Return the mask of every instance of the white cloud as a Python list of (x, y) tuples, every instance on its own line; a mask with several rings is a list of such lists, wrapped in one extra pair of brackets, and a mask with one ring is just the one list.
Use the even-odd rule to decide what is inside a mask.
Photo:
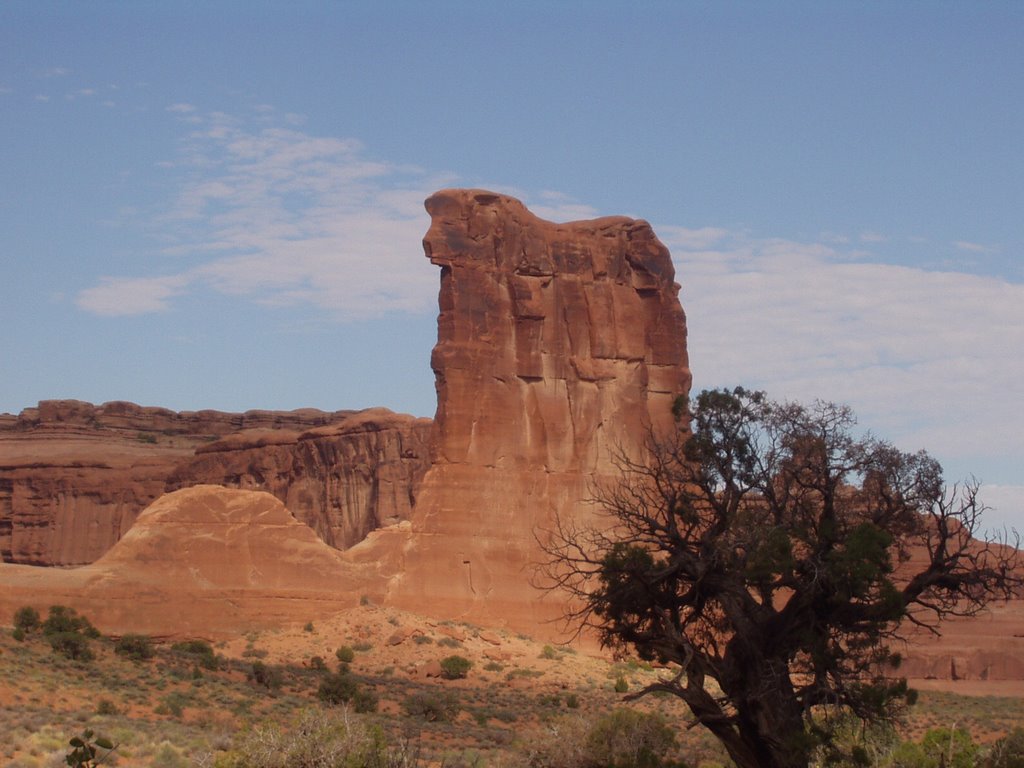
[(956, 241), (952, 244), (958, 249), (976, 253), (983, 253), (987, 254), (998, 253), (999, 249), (996, 247), (965, 241)]
[[(432, 307), (436, 297), (436, 270), (416, 252), (429, 221), (421, 203), (438, 185), (438, 179), (369, 158), (358, 140), (312, 136), (291, 127), (270, 126), (252, 130), (232, 116), (221, 113), (196, 116), (191, 105), (178, 104), (168, 110), (201, 121), (188, 138), (176, 167), (190, 174), (169, 214), (163, 218), (163, 236), (171, 240), (163, 255), (170, 262), (186, 260), (193, 265), (169, 278), (111, 278), (79, 295), (78, 306), (91, 312), (129, 314), (164, 310), (184, 291), (206, 287), (227, 295), (244, 296), (267, 305), (312, 304), (343, 318), (361, 318), (391, 311), (420, 311)], [(140, 299), (117, 311), (119, 290), (140, 288)]]
[(774, 397), (807, 400), (820, 398), (852, 404), (863, 424), (909, 450), (925, 447), (946, 463), (970, 466), (992, 456), (1020, 456), (1024, 411), (1008, 397), (1024, 379), (1024, 359), (1015, 352), (1024, 348), (1024, 285), (994, 278), (849, 260), (849, 254), (821, 244), (753, 239), (736, 234), (720, 241), (716, 248), (685, 250), (677, 239), (674, 255), (689, 323), (689, 345), (696, 388), (744, 384), (765, 389)]
[(166, 111), (179, 114), (187, 114), (195, 112), (197, 108), (193, 105), (188, 103), (176, 103), (169, 105), (166, 109)]
[(990, 509), (983, 514), (983, 525), (994, 533), (998, 533), (1003, 529), (1010, 531), (1015, 529), (1024, 535), (1024, 485), (1016, 485), (982, 484), (979, 494), (979, 499)]
[(164, 311), (170, 308), (170, 300), (184, 290), (193, 279), (187, 275), (146, 278), (102, 278), (99, 285), (81, 291), (76, 298), (76, 303), (81, 309), (103, 316), (125, 316)]

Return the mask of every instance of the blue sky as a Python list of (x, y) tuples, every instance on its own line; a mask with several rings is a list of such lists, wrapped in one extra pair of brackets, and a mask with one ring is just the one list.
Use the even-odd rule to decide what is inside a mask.
[(865, 427), (909, 450), (928, 448), (956, 481), (973, 472), (984, 482), (991, 523), (1024, 526), (1024, 148), (1024, 5), (1017, 3), (522, 2), (499, 7), (477, 2), (8, 2), (0, 4), (0, 318), (0, 411), (15, 412), (44, 398), (121, 399), (178, 409), (357, 408), (377, 405), (432, 416), (435, 398), (428, 357), (435, 337), (437, 274), (422, 255), (423, 197), (443, 186), (481, 186), (517, 195), (539, 214), (557, 221), (620, 213), (648, 219), (673, 252), (688, 320), (696, 388), (740, 384), (767, 389), (776, 398), (839, 400), (853, 405)]

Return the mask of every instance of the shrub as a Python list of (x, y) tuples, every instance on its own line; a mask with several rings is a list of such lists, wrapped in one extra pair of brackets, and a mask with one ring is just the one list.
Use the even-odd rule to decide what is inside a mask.
[(372, 643), (365, 641), (360, 641), (352, 645), (353, 650), (359, 652), (366, 652), (372, 649), (373, 646)]
[(445, 679), (458, 679), (465, 678), (472, 666), (472, 662), (462, 656), (454, 655), (442, 659), (440, 663), (442, 674)]
[(40, 627), (41, 621), (39, 612), (34, 608), (30, 606), (23, 606), (16, 611), (14, 615), (14, 628), (23, 630), (24, 633), (29, 633), (34, 631)]
[(608, 768), (657, 768), (661, 766), (666, 755), (675, 745), (675, 734), (661, 715), (620, 708), (598, 719), (588, 734), (587, 743), (590, 754)]
[(341, 663), (348, 664), (354, 660), (355, 656), (354, 650), (346, 645), (339, 647), (336, 651), (336, 656)]
[(332, 705), (339, 705), (353, 700), (358, 690), (358, 685), (353, 677), (346, 671), (341, 671), (326, 675), (320, 683), (317, 694), (322, 701)]
[(64, 762), (72, 768), (93, 768), (105, 760), (116, 747), (107, 737), (97, 736), (93, 739), (95, 733), (91, 730), (86, 730), (79, 736), (74, 737), (68, 742), (71, 749), (67, 754)]
[(193, 639), (180, 642), (173, 644), (171, 650), (174, 653), (187, 658), (191, 661), (206, 669), (213, 670), (217, 669), (218, 665), (218, 660), (212, 647), (208, 642), (197, 639)]
[(135, 634), (127, 634), (118, 639), (114, 648), (114, 652), (134, 661), (141, 661), (149, 659), (154, 656), (154, 650), (151, 638), (145, 635)]
[(26, 638), (26, 631), (19, 627), (17, 627), (12, 630), (12, 638), (18, 642), (23, 642)]
[(407, 742), (388, 747), (380, 730), (366, 726), (346, 710), (330, 711), (312, 709), (302, 712), (291, 728), (283, 729), (277, 724), (258, 724), (242, 736), (231, 756), (235, 758), (231, 765), (267, 768), (293, 768), (297, 766), (366, 766), (370, 768), (377, 766), (415, 766), (421, 764), (417, 755), (411, 752)]
[(283, 676), (280, 670), (275, 667), (269, 666), (263, 662), (258, 660), (252, 663), (250, 670), (247, 676), (250, 681), (269, 690), (276, 690), (281, 687), (283, 680)]
[(120, 713), (119, 709), (114, 702), (106, 698), (102, 698), (97, 702), (96, 713), (99, 715), (116, 715)]
[(426, 635), (414, 635), (413, 638), (414, 643), (419, 644), (432, 644), (433, 640), (430, 636)]
[(412, 694), (403, 701), (403, 709), (408, 715), (421, 718), (430, 722), (453, 722), (461, 709), (457, 698), (451, 690), (437, 693), (431, 692), (421, 692)]
[(1000, 739), (993, 744), (986, 764), (987, 768), (1024, 768), (1024, 727), (1018, 726), (1006, 736)]
[(48, 633), (47, 638), (54, 652), (76, 661), (90, 661), (94, 659), (94, 654), (89, 645), (89, 639), (80, 633), (71, 631), (62, 631), (64, 632)]
[(80, 633), (86, 637), (94, 639), (100, 637), (100, 634), (87, 618), (78, 614), (74, 608), (58, 605), (54, 605), (49, 608), (47, 619), (41, 625), (44, 635), (53, 635), (63, 633)]
[(308, 622), (304, 625), (303, 630), (308, 633), (312, 633), (315, 630), (313, 622)]
[(627, 683), (625, 678), (620, 675), (619, 677), (615, 678), (615, 693), (624, 693), (629, 690), (629, 683)]

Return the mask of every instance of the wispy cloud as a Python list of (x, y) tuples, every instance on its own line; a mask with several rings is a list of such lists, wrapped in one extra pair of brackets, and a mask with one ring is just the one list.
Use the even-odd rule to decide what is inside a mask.
[(952, 244), (958, 249), (974, 253), (992, 254), (999, 252), (999, 248), (994, 246), (985, 245), (966, 241), (956, 241)]
[(414, 254), (428, 223), (421, 201), (445, 180), (369, 158), (359, 141), (312, 136), (287, 125), (251, 129), (235, 117), (221, 113), (199, 115), (191, 104), (175, 104), (167, 109), (192, 127), (179, 160), (171, 164), (188, 174), (169, 215), (164, 218), (162, 235), (173, 243), (164, 250), (164, 268), (185, 261), (193, 265), (162, 278), (112, 277), (78, 295), (78, 306), (102, 314), (138, 314), (168, 309), (177, 295), (202, 287), (272, 305), (312, 304), (342, 318), (360, 318), (392, 311), (421, 311), (433, 306), (437, 275), (426, 259)]
[(766, 389), (775, 396), (806, 400), (820, 398), (852, 403), (867, 427), (884, 423), (885, 434), (907, 449), (926, 447), (937, 454), (964, 461), (995, 452), (1019, 453), (1020, 434), (1024, 433), (1024, 409), (1006, 409), (1007, 393), (1018, 390), (1024, 375), (1024, 359), (1010, 351), (1024, 348), (1024, 285), (976, 275), (925, 270), (853, 260), (836, 246), (730, 235), (717, 241), (714, 248), (701, 248), (669, 227), (658, 227), (673, 250), (690, 326), (690, 353), (697, 388), (742, 383)]
[(81, 291), (76, 298), (76, 303), (81, 309), (103, 316), (123, 316), (165, 311), (170, 308), (170, 300), (184, 290), (191, 280), (186, 274), (173, 276), (142, 278), (102, 278), (98, 285)]

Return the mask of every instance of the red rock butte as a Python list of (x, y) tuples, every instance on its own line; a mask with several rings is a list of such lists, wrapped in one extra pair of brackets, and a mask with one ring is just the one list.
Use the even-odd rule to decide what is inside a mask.
[(425, 475), (408, 531), (380, 533), (350, 552), (352, 556), (393, 564), (387, 600), (399, 606), (438, 616), (459, 617), (531, 631), (562, 612), (557, 598), (546, 600), (530, 584), (534, 565), (546, 558), (538, 544), (557, 519), (578, 521), (591, 515), (590, 484), (615, 471), (610, 458), (615, 450), (639, 457), (649, 429), (673, 429), (672, 403), (690, 390), (685, 321), (670, 254), (646, 222), (619, 216), (557, 225), (537, 218), (514, 198), (479, 190), (442, 190), (425, 201), (432, 222), (423, 244), (427, 256), (441, 271), (437, 343), (431, 356), (439, 402), (431, 438), (432, 464)]

